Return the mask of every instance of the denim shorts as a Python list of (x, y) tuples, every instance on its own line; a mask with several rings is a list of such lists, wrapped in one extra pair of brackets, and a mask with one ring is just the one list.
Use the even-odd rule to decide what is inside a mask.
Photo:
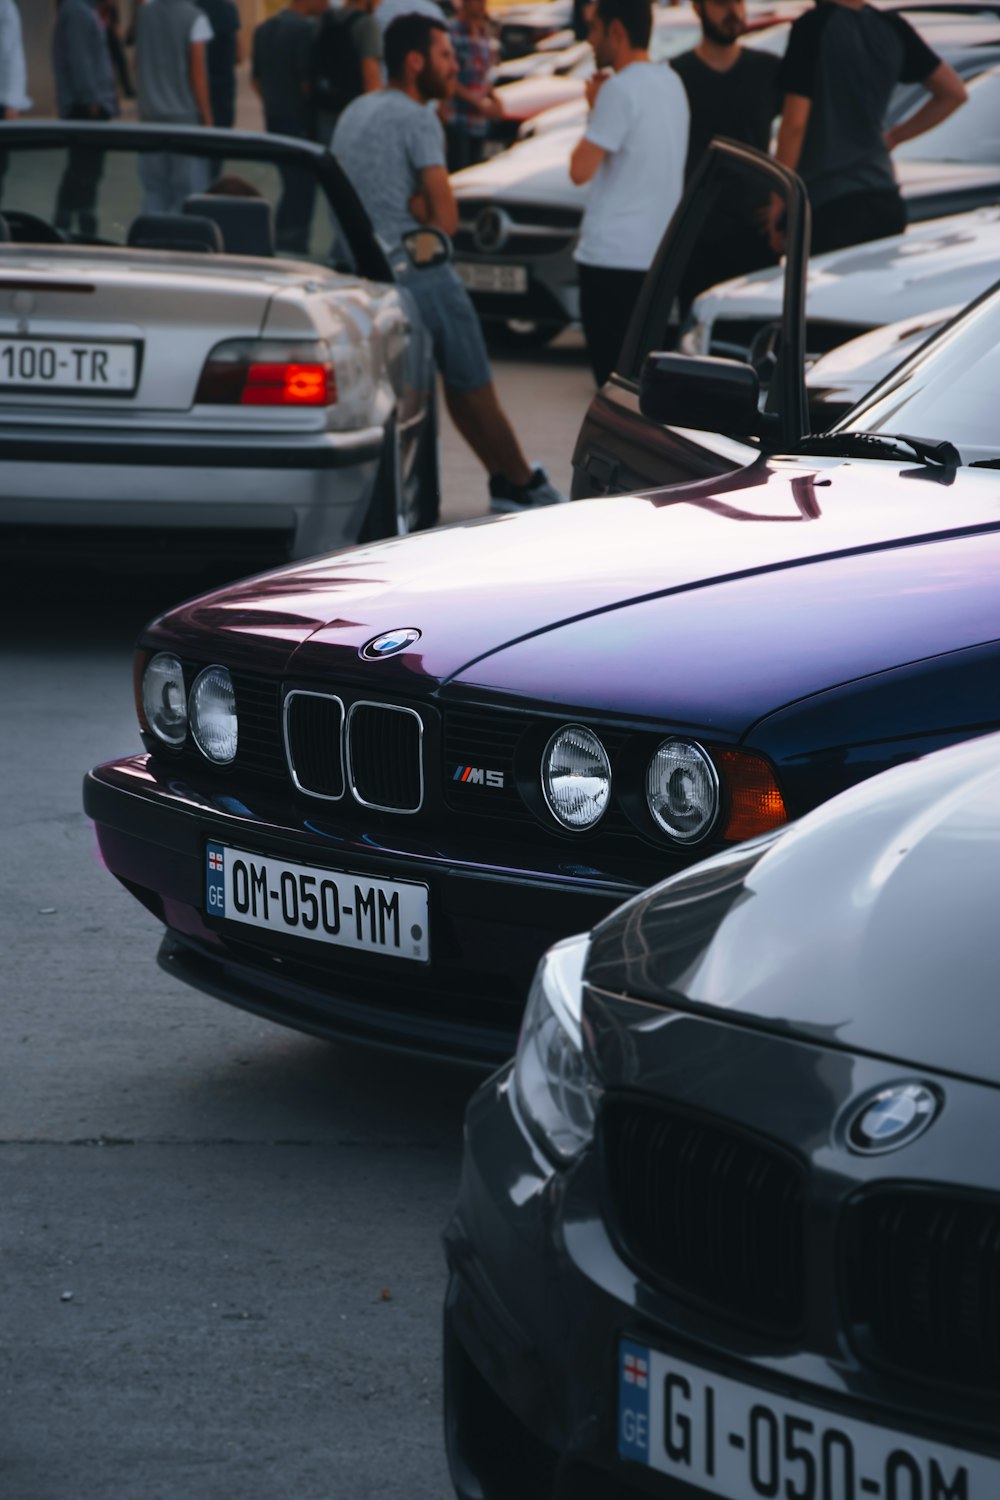
[(451, 264), (445, 264), (425, 270), (409, 269), (398, 278), (412, 294), (432, 339), (436, 363), (446, 386), (454, 391), (462, 393), (478, 390), (492, 382), (492, 374), (479, 319), (468, 293)]

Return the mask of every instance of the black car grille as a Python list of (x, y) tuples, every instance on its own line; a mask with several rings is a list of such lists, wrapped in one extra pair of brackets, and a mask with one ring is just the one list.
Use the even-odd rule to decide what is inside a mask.
[(337, 697), (304, 691), (292, 691), (285, 700), (285, 733), (289, 770), (299, 788), (312, 795), (338, 800), (344, 792), (342, 737), (344, 712), (341, 700)]
[(1000, 1391), (1000, 1200), (924, 1188), (899, 1186), (869, 1191), (850, 1205), (845, 1222), (844, 1238), (846, 1316), (859, 1356), (890, 1367), (904, 1376), (917, 1376), (980, 1391)]
[[(710, 354), (747, 359), (758, 339), (767, 340), (772, 334), (780, 337), (780, 322), (766, 317), (748, 318), (719, 317), (712, 323)], [(807, 353), (814, 357), (824, 354), (846, 342), (870, 331), (870, 326), (813, 319), (807, 321), (805, 339)], [(773, 348), (776, 353), (779, 345), (775, 341)]]
[(626, 1257), (654, 1284), (779, 1335), (790, 1334), (800, 1322), (803, 1303), (804, 1174), (799, 1162), (776, 1147), (717, 1121), (671, 1110), (656, 1103), (610, 1098), (599, 1116), (598, 1135), (610, 1219)]
[(347, 721), (347, 751), (352, 787), (359, 802), (370, 807), (399, 812), (416, 812), (423, 802), (422, 745), (421, 721), (413, 710), (387, 705), (359, 703), (352, 706)]
[[(535, 714), (500, 708), (419, 708), (355, 699), (351, 689), (307, 687), (231, 668), (239, 720), (239, 741), (235, 762), (217, 773), (233, 784), (280, 787), (303, 796), (337, 800), (337, 819), (371, 819), (373, 811), (391, 816), (418, 813), (427, 826), (461, 826), (469, 835), (477, 824), (487, 838), (502, 824), (502, 839), (526, 846), (562, 842), (578, 868), (592, 860), (630, 860), (630, 876), (647, 884), (674, 870), (678, 856), (653, 834), (644, 837), (631, 820), (617, 794), (598, 826), (581, 837), (565, 833), (553, 825), (543, 803), (539, 773), (541, 756), (550, 736), (569, 716)], [(616, 726), (594, 725), (609, 755), (616, 787), (634, 777), (625, 761), (646, 758), (661, 736), (656, 733), (632, 734)], [(205, 772), (213, 770), (189, 740), (176, 758)], [(183, 666), (188, 690), (205, 663), (187, 659)], [(155, 754), (174, 757), (157, 745)]]
[[(238, 746), (234, 770), (256, 776), (283, 778), (287, 773), (281, 738), (281, 695), (279, 683), (250, 674), (233, 671), (232, 675), (239, 726)], [(185, 667), (185, 677), (189, 684), (200, 666)]]

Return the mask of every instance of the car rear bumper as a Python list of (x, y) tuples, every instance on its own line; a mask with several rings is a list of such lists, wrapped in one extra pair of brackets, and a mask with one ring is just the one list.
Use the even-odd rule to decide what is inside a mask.
[(192, 551), (213, 550), (218, 534), (255, 533), (272, 541), (276, 551), (294, 560), (356, 541), (373, 498), (383, 437), (381, 427), (346, 433), (302, 434), (294, 443), (249, 437), (225, 440), (213, 435), (195, 440), (188, 434), (79, 433), (25, 429), (0, 431), (0, 528), (8, 553), (50, 548), (60, 531), (71, 535), (75, 553), (91, 532), (95, 549), (104, 550), (106, 532), (181, 533)]
[[(512, 1052), (528, 987), (538, 957), (554, 941), (601, 919), (636, 889), (627, 884), (568, 876), (556, 866), (515, 864), (515, 851), (492, 850), (475, 862), (468, 852), (375, 822), (371, 828), (339, 826), (322, 805), (292, 810), (287, 801), (247, 803), (228, 793), (223, 779), (192, 785), (174, 767), (161, 770), (146, 755), (99, 766), (84, 779), (84, 806), (95, 822), (101, 854), (108, 869), (169, 928), (160, 959), (166, 969), (209, 993), (281, 1023), (322, 1036), (337, 1036), (484, 1065), (494, 1065)], [(361, 877), (423, 883), (428, 891), (431, 959), (426, 963), (352, 950), (207, 917), (204, 886), (207, 841)]]

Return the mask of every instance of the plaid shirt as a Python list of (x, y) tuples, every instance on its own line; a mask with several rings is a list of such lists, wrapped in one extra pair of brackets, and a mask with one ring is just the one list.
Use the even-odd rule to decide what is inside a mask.
[[(485, 93), (488, 88), (493, 61), (493, 46), (489, 33), (473, 35), (462, 21), (454, 21), (448, 26), (458, 65), (458, 83), (465, 88), (480, 90)], [(459, 98), (454, 97), (449, 101), (450, 125), (478, 137), (488, 134), (489, 121)]]

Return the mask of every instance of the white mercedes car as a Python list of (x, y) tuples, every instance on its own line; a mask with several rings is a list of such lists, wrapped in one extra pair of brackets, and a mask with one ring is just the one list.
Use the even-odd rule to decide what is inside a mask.
[(365, 538), (397, 534), (434, 521), (437, 507), (437, 453), (433, 361), (428, 336), (345, 177), (330, 154), (303, 142), (232, 132), (112, 125), (16, 122), (0, 125), (0, 526), (4, 555), (67, 553), (138, 557), (144, 565), (206, 556), (239, 565), (302, 558)]

